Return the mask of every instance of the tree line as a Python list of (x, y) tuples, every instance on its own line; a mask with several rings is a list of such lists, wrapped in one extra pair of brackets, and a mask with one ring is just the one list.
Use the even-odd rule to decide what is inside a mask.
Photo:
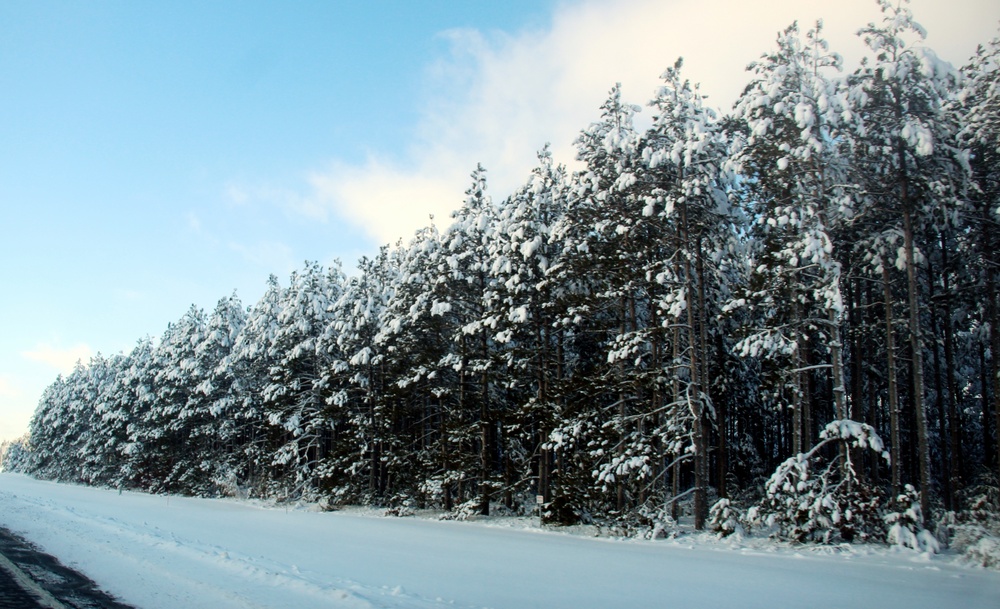
[(548, 522), (598, 520), (624, 527), (662, 527), (690, 515), (696, 528), (765, 523), (796, 539), (878, 537), (907, 514), (917, 530), (935, 514), (961, 511), (973, 485), (996, 485), (1000, 456), (1000, 94), (1000, 39), (985, 45), (958, 71), (922, 44), (925, 33), (905, 7), (879, 0), (884, 19), (859, 30), (870, 52), (855, 71), (842, 75), (842, 61), (822, 37), (821, 23), (803, 34), (796, 23), (778, 34), (776, 47), (748, 66), (749, 82), (730, 113), (714, 112), (675, 62), (651, 102), (652, 125), (640, 131), (632, 120), (640, 108), (624, 101), (618, 85), (576, 141), (579, 172), (555, 163), (546, 146), (524, 185), (498, 203), (487, 194), (487, 171), (478, 166), (450, 227), (424, 227), (410, 240), (362, 259), (354, 276), (309, 262), (283, 286), (272, 275), (262, 298), (248, 309), (230, 295), (209, 314), (193, 306), (156, 341), (144, 338), (127, 354), (96, 356), (44, 390), (27, 439), (7, 450), (6, 466), (40, 477), (106, 486), (203, 495), (230, 494), (372, 505), (437, 507), (455, 515), (540, 512)]

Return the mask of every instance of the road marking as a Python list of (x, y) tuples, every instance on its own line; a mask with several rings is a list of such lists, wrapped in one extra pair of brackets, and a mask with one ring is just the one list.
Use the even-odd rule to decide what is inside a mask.
[(65, 605), (60, 602), (47, 591), (41, 587), (4, 555), (0, 553), (0, 567), (9, 573), (21, 587), (33, 595), (39, 603), (48, 609), (68, 609)]

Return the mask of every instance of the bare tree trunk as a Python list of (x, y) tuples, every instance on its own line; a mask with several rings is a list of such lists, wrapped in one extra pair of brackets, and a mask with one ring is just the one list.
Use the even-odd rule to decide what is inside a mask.
[(800, 329), (801, 323), (801, 311), (799, 303), (794, 303), (795, 340), (796, 348), (794, 358), (794, 375), (793, 402), (791, 415), (792, 419), (792, 455), (803, 453), (802, 430), (802, 412), (804, 397), (806, 391), (803, 353), (805, 349), (803, 334)]
[(863, 365), (861, 333), (863, 325), (861, 317), (861, 289), (858, 281), (854, 281), (849, 291), (850, 301), (848, 317), (849, 323), (849, 335), (851, 343), (851, 405), (852, 415), (861, 419), (864, 410), (866, 422), (874, 426), (874, 421), (870, 415), (872, 409), (863, 407), (865, 401), (863, 397)]
[[(690, 305), (688, 311), (688, 321), (690, 329), (690, 337), (689, 341), (691, 372), (692, 379), (691, 386), (690, 405), (693, 417), (694, 468), (695, 472), (694, 507), (694, 524), (696, 530), (704, 530), (707, 514), (707, 462), (704, 397), (703, 380), (700, 373), (701, 369), (699, 361), (700, 347), (695, 327), (696, 321), (696, 316)], [(696, 251), (695, 255), (700, 258), (700, 251)]]
[(887, 261), (882, 261), (882, 272), (886, 326), (886, 338), (889, 411), (890, 417), (890, 434), (891, 473), (893, 493), (893, 497), (899, 496), (902, 488), (900, 471), (901, 457), (901, 446), (898, 391), (897, 382), (897, 370), (895, 358), (895, 341), (893, 324), (891, 287), (887, 265)]
[[(951, 481), (948, 476), (949, 451), (946, 415), (946, 392), (942, 379), (941, 357), (937, 337), (932, 335), (930, 340), (931, 346), (933, 375), (937, 409), (938, 439), (938, 447), (940, 454), (940, 469), (943, 479), (943, 489), (946, 509), (951, 510), (953, 495)], [(929, 261), (927, 270), (931, 321), (931, 329), (932, 333), (942, 326), (938, 318), (937, 302), (938, 298), (935, 292), (935, 274), (932, 266)]]
[[(728, 498), (727, 483), (728, 467), (727, 450), (728, 452), (727, 440), (728, 410), (728, 391), (723, 395), (716, 401), (716, 416), (718, 432), (717, 445), (717, 460), (718, 492), (719, 498)], [(718, 334), (716, 341), (717, 358), (721, 366), (725, 364), (725, 353), (722, 335)]]
[(480, 514), (489, 516), (491, 495), (490, 488), (490, 478), (492, 457), (491, 426), (488, 398), (488, 378), (485, 371), (481, 377), (480, 431), (481, 437), (480, 472)]
[(803, 335), (801, 348), (802, 356), (801, 361), (804, 369), (801, 373), (801, 385), (800, 411), (798, 415), (800, 419), (800, 432), (802, 452), (807, 452), (812, 448), (811, 423), (813, 415), (812, 400), (813, 392), (811, 370), (812, 363), (811, 359), (812, 355), (811, 346), (807, 335)]
[[(679, 517), (679, 505), (677, 500), (680, 490), (681, 465), (677, 455), (670, 455), (674, 458), (671, 476), (671, 495), (673, 499), (671, 502), (671, 518), (676, 522)], [(681, 337), (679, 327), (675, 325), (673, 332), (673, 350), (672, 357), (675, 368), (681, 357)], [(675, 404), (681, 404), (681, 397), (680, 384), (676, 369), (672, 377), (672, 402)]]
[(981, 390), (982, 432), (982, 439), (984, 455), (984, 466), (992, 466), (992, 459), (996, 457), (993, 453), (992, 436), (990, 432), (990, 417), (992, 412), (990, 399), (991, 395), (990, 369), (987, 363), (986, 356), (986, 344), (980, 340), (979, 347), (980, 382)]
[(930, 455), (924, 395), (923, 362), (923, 352), (920, 319), (920, 307), (915, 258), (912, 211), (907, 191), (907, 182), (904, 175), (902, 182), (901, 197), (904, 203), (903, 212), (904, 252), (907, 270), (907, 285), (909, 313), (910, 345), (912, 354), (913, 400), (916, 419), (918, 443), (918, 465), (921, 489), (921, 506), (924, 523), (928, 522), (930, 517)]
[(988, 310), (989, 308), (992, 370), (993, 398), (993, 409), (995, 418), (994, 439), (994, 446), (996, 450), (996, 463), (998, 479), (1000, 479), (1000, 304), (997, 292), (996, 269), (991, 267), (988, 261), (986, 267)]
[[(626, 411), (625, 407), (626, 399), (624, 381), (624, 363), (620, 359), (617, 364), (619, 389), (618, 398), (618, 412), (620, 428), (618, 442), (618, 457), (623, 459), (625, 452), (625, 419)], [(625, 507), (625, 488), (621, 475), (615, 475), (616, 499), (616, 510), (620, 513)], [(619, 335), (624, 336), (627, 331), (627, 316), (626, 297), (622, 296), (620, 302), (620, 309), (621, 321)]]
[(943, 295), (944, 301), (943, 311), (944, 317), (944, 345), (948, 419), (950, 472), (944, 476), (947, 480), (949, 506), (954, 509), (954, 493), (962, 488), (961, 473), (961, 465), (962, 461), (960, 439), (960, 432), (962, 424), (957, 406), (957, 384), (955, 378), (954, 337), (953, 319), (951, 311), (951, 289), (947, 245), (944, 234), (941, 235), (942, 256)]
[(836, 415), (839, 419), (848, 418), (854, 418), (857, 414), (848, 410), (843, 369), (843, 346), (840, 322), (836, 313), (832, 309), (829, 313), (829, 321), (831, 325), (831, 341), (830, 345), (833, 382), (833, 392)]

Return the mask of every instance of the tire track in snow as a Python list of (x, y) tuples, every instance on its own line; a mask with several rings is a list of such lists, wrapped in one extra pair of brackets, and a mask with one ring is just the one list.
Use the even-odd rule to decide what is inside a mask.
[[(17, 496), (17, 502), (27, 505), (20, 510), (33, 520), (43, 520), (50, 526), (59, 521), (62, 538), (70, 537), (81, 553), (103, 552), (105, 562), (109, 554), (117, 557), (116, 580), (127, 571), (140, 588), (166, 590), (156, 606), (173, 609), (177, 606), (212, 609), (252, 609), (272, 607), (367, 609), (433, 609), (457, 604), (442, 598), (430, 599), (413, 594), (398, 586), (367, 586), (354, 581), (300, 568), (294, 564), (276, 561), (262, 555), (253, 556), (186, 538), (144, 520), (140, 523), (107, 516), (40, 497)], [(87, 570), (87, 560), (81, 560), (81, 570)], [(128, 598), (127, 591), (117, 590), (120, 596)], [(145, 557), (159, 554), (162, 558), (151, 560)], [(185, 592), (193, 589), (198, 593), (193, 595)], [(154, 496), (135, 494), (146, 499)], [(142, 609), (156, 609), (148, 604)]]
[[(60, 536), (73, 538), (75, 545), (86, 548), (100, 545), (102, 552), (114, 554), (133, 567), (136, 576), (148, 586), (157, 581), (171, 583), (177, 595), (192, 588), (198, 591), (197, 595), (172, 596), (164, 599), (164, 607), (202, 607), (217, 609), (262, 609), (275, 605), (259, 603), (256, 599), (260, 592), (271, 592), (263, 596), (280, 596), (282, 604), (291, 603), (299, 607), (332, 607), (347, 609), (373, 609), (377, 606), (346, 589), (320, 585), (296, 574), (288, 573), (284, 566), (261, 558), (235, 556), (221, 548), (198, 544), (161, 530), (154, 526), (147, 531), (125, 521), (82, 512), (76, 508), (59, 506), (50, 501), (18, 496), (19, 501), (47, 514), (49, 522), (60, 522)], [(225, 591), (231, 586), (218, 586), (219, 578), (236, 578), (246, 582), (238, 588), (259, 593)], [(165, 557), (160, 561), (152, 561), (143, 557), (157, 552)], [(137, 547), (154, 551), (123, 551), (119, 549)]]

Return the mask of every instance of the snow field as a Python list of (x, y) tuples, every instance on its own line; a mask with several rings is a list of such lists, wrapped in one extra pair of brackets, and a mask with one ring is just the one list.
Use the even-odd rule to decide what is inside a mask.
[(930, 559), (910, 552), (792, 549), (763, 543), (740, 547), (714, 542), (708, 537), (688, 536), (668, 541), (627, 541), (590, 538), (536, 530), (411, 518), (382, 518), (342, 512), (331, 513), (263, 506), (248, 502), (157, 496), (42, 482), (18, 475), (0, 474), (0, 523), (93, 578), (109, 592), (142, 609), (174, 608), (432, 608), (436, 607), (576, 609), (618, 607), (876, 607), (881, 608), (1000, 607), (1000, 573), (954, 565), (948, 557)]

